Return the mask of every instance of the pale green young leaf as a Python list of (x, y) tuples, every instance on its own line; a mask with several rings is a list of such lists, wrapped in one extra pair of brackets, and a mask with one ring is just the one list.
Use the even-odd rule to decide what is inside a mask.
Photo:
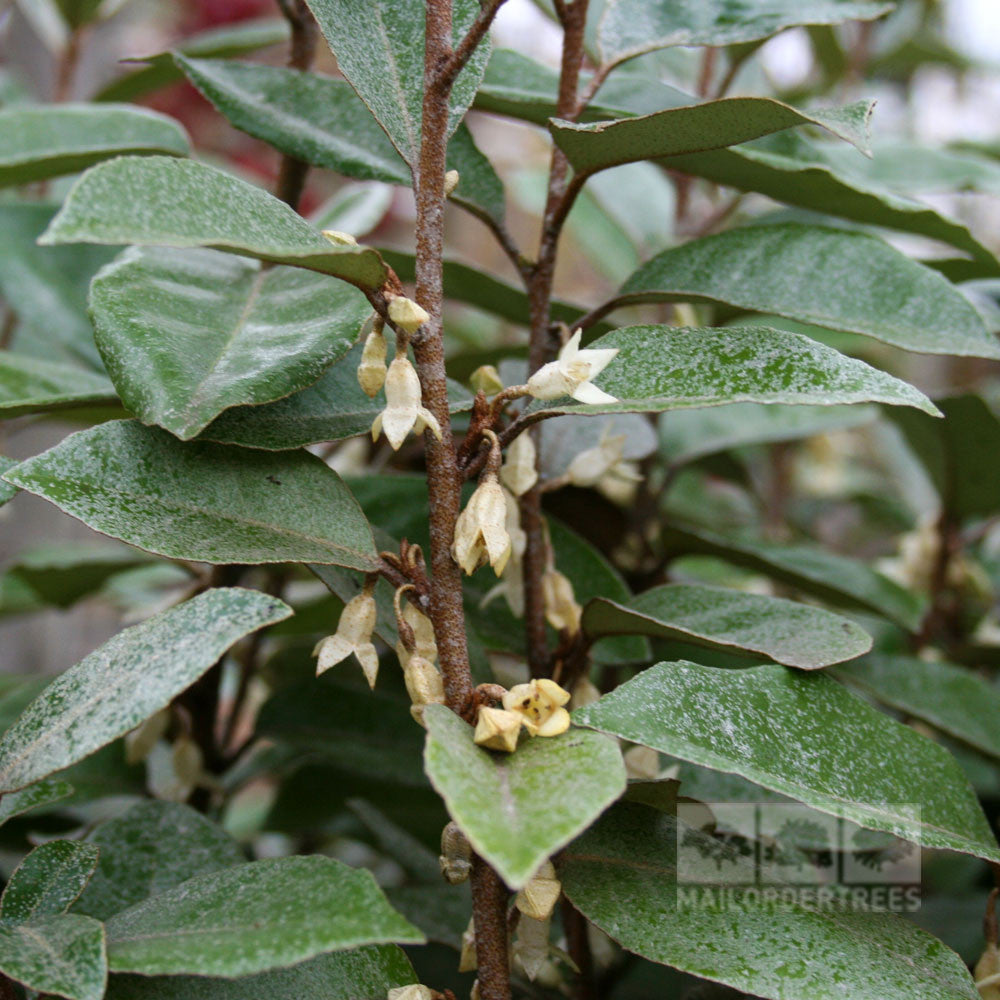
[(209, 669), (234, 642), (253, 631), (288, 617), (292, 612), (283, 602), (259, 592), (235, 588), (213, 589), (119, 633), (50, 684), (25, 710), (0, 740), (0, 792), (15, 791), (76, 763), (121, 736), (165, 706)]
[(850, 620), (820, 608), (783, 599), (717, 587), (679, 584), (651, 588), (624, 604), (598, 597), (585, 606), (581, 627), (591, 637), (626, 634), (637, 634), (681, 641), (711, 648), (738, 651), (764, 657), (788, 666), (811, 670), (856, 658), (871, 649), (872, 639), (864, 630)]
[(160, 425), (183, 440), (196, 436), (222, 411), (237, 405), (258, 405), (288, 396), (315, 382), (330, 365), (349, 351), (371, 309), (362, 293), (336, 278), (297, 268), (264, 266), (219, 251), (132, 247), (92, 282), (90, 302), (97, 343), (108, 371), (128, 409), (145, 423)]
[(574, 712), (574, 722), (716, 770), (733, 772), (822, 811), (927, 846), (961, 852), (1000, 862), (1000, 849), (962, 768), (944, 748), (871, 706), (825, 674), (796, 672), (780, 666), (761, 666), (738, 671), (720, 670), (682, 661), (655, 665), (596, 702)]
[(384, 943), (423, 943), (423, 935), (390, 907), (370, 872), (351, 868), (331, 858), (315, 855), (262, 860), (195, 877), (116, 915), (107, 922), (109, 966), (113, 971), (158, 975), (190, 974), (238, 977), (294, 965), (325, 953)]
[(42, 497), (99, 531), (161, 556), (217, 563), (317, 562), (370, 570), (376, 565), (376, 552), (368, 524), (343, 481), (319, 459), (301, 450), (274, 455), (205, 442), (181, 442), (165, 431), (130, 421), (112, 421), (69, 436), (54, 448), (7, 471), (5, 480)]
[(429, 705), (425, 713), (428, 732), (424, 765), (434, 787), (443, 798), (450, 814), (469, 839), (474, 849), (494, 867), (510, 888), (518, 889), (528, 881), (540, 864), (582, 830), (625, 790), (625, 774), (619, 749), (606, 739), (594, 740), (590, 734), (575, 729), (556, 737), (537, 737), (522, 743), (513, 754), (496, 753), (479, 747), (473, 742), (473, 729), (444, 706)]
[(158, 245), (179, 248), (210, 247), (279, 264), (288, 264), (333, 275), (365, 289), (379, 288), (388, 276), (378, 252), (366, 247), (335, 246), (285, 204), (263, 190), (205, 164), (156, 156), (148, 157), (124, 157), (90, 168), (74, 185), (57, 215), (39, 241), (43, 245), (77, 243)]
[(80, 171), (110, 157), (129, 155), (170, 154), (183, 158), (190, 151), (187, 136), (176, 121), (157, 112), (128, 105), (53, 104), (0, 109), (0, 187), (24, 184)]
[(113, 404), (117, 399), (113, 385), (103, 376), (89, 370), (60, 362), (48, 361), (9, 351), (0, 351), (0, 419), (7, 419), (24, 414), (92, 405)]
[(42, 917), (55, 915), (66, 912), (78, 897), (94, 873), (98, 859), (98, 849), (93, 845), (65, 840), (54, 840), (40, 845), (27, 855), (11, 876), (0, 899), (0, 922), (24, 923)]

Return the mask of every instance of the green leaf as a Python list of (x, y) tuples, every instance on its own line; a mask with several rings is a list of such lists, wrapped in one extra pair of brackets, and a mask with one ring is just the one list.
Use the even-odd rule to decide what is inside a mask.
[(676, 467), (704, 456), (742, 446), (795, 440), (838, 430), (849, 429), (870, 423), (879, 415), (877, 408), (864, 406), (821, 407), (772, 405), (738, 403), (722, 406), (674, 412), (661, 418), (658, 429), (661, 453), (670, 465)]
[(991, 757), (1000, 758), (1000, 736), (996, 724), (1000, 707), (1000, 694), (996, 686), (972, 671), (943, 662), (929, 661), (914, 657), (877, 655), (837, 668), (837, 674), (881, 702), (910, 716), (924, 720), (950, 736)]
[[(755, 863), (738, 857), (726, 859), (726, 868), (736, 873), (730, 882), (710, 870), (697, 870), (697, 886), (684, 885), (685, 870), (678, 871), (677, 844), (690, 845), (685, 858), (702, 849), (706, 858), (718, 857), (719, 841), (656, 810), (632, 803), (613, 808), (565, 851), (558, 869), (563, 888), (576, 908), (630, 952), (754, 995), (789, 1000), (841, 1000), (845, 997), (885, 1000), (975, 1000), (977, 994), (962, 959), (936, 939), (895, 914), (874, 912), (853, 905), (809, 905), (782, 879), (767, 871), (765, 884), (780, 892), (791, 889), (791, 899), (778, 905), (768, 903), (755, 881)], [(680, 895), (686, 888), (696, 895), (703, 886), (706, 894), (685, 905)]]
[(868, 122), (874, 105), (868, 101), (861, 101), (843, 108), (806, 113), (776, 100), (759, 97), (732, 97), (661, 110), (649, 115), (582, 124), (556, 119), (549, 123), (549, 130), (557, 146), (564, 152), (575, 171), (585, 176), (616, 165), (642, 160), (695, 153), (739, 144), (778, 131), (806, 124), (819, 125), (864, 150), (867, 146)]
[(72, 911), (103, 920), (196, 876), (241, 864), (246, 860), (238, 844), (218, 826), (186, 805), (159, 801), (138, 802), (123, 815), (101, 824), (88, 836), (88, 843), (100, 852), (96, 872), (74, 905)]
[(204, 164), (155, 156), (151, 157), (123, 157), (90, 169), (77, 180), (57, 215), (39, 241), (43, 245), (78, 243), (159, 245), (184, 249), (205, 246), (279, 264), (288, 264), (333, 275), (365, 289), (380, 288), (388, 274), (377, 252), (365, 247), (334, 246), (284, 203), (261, 189)]
[(34, 809), (43, 807), (66, 798), (73, 794), (74, 788), (69, 782), (56, 778), (37, 782), (19, 791), (7, 793), (0, 797), (0, 825), (12, 818)]
[(616, 744), (576, 729), (552, 738), (538, 737), (522, 743), (513, 754), (494, 753), (474, 745), (472, 728), (444, 706), (429, 705), (425, 713), (428, 735), (425, 751), (425, 767), (433, 785), (478, 854), (489, 862), (512, 890), (522, 887), (532, 876), (541, 863), (580, 832), (625, 790), (625, 772)]
[[(337, 59), (338, 67), (354, 88), (407, 162), (414, 165), (419, 155), (424, 85), (424, 58), (425, 8), (422, 0), (376, 0), (365, 5), (352, 0), (306, 0)], [(448, 135), (454, 133), (472, 102), (489, 58), (489, 39), (484, 39), (455, 80), (450, 92)], [(455, 0), (453, 7), (452, 45), (458, 44), (480, 11), (478, 0)]]
[(107, 923), (109, 965), (113, 971), (158, 975), (190, 974), (235, 977), (293, 965), (327, 952), (392, 942), (418, 944), (424, 941), (422, 934), (389, 906), (371, 874), (320, 855), (263, 860), (196, 877), (114, 916)]
[(943, 421), (897, 419), (908, 443), (928, 473), (949, 516), (959, 521), (995, 514), (1000, 508), (1000, 484), (991, 472), (1000, 447), (1000, 422), (980, 396), (968, 394), (939, 400), (939, 405), (945, 416)]
[(272, 1000), (383, 1000), (390, 989), (412, 983), (417, 979), (412, 967), (402, 950), (393, 945), (380, 945), (323, 955), (292, 967), (235, 979), (178, 976), (156, 977), (122, 974), (110, 976), (106, 1000), (247, 1000), (251, 997), (265, 997)]
[[(0, 508), (8, 502), (18, 493), (17, 488), (7, 483), (0, 480)], [(13, 467), (18, 464), (17, 460), (0, 455), (0, 476)]]
[(609, 304), (619, 305), (658, 301), (706, 301), (780, 316), (841, 331), (863, 334), (915, 352), (1000, 358), (1000, 342), (987, 328), (969, 301), (941, 275), (912, 260), (877, 237), (855, 231), (792, 223), (739, 228), (683, 244), (657, 255), (632, 274)]
[(598, 42), (602, 63), (615, 65), (648, 52), (671, 46), (723, 46), (763, 39), (792, 26), (842, 23), (851, 20), (873, 20), (891, 11), (894, 4), (872, 0), (753, 0), (735, 7), (726, 0), (706, 0), (691, 4), (653, 4), (640, 0), (608, 0), (598, 27)]
[(872, 638), (854, 622), (822, 609), (778, 598), (717, 587), (678, 584), (658, 587), (643, 593), (624, 604), (601, 597), (593, 599), (584, 610), (581, 626), (590, 637), (623, 634), (638, 634), (687, 642), (715, 649), (743, 651), (764, 656), (779, 664), (811, 670), (856, 658), (871, 649)]
[[(409, 186), (412, 182), (411, 171), (348, 82), (319, 75), (270, 66), (215, 60), (190, 60), (177, 53), (174, 58), (194, 84), (234, 126), (303, 161), (364, 180), (376, 180)], [(448, 149), (448, 168), (459, 170), (461, 181), (451, 199), (487, 218), (500, 221), (504, 214), (503, 185), (487, 159), (479, 152), (468, 129), (463, 126), (454, 134)]]
[(739, 566), (749, 568), (841, 607), (873, 612), (913, 632), (920, 627), (925, 604), (922, 599), (871, 568), (865, 563), (820, 548), (803, 545), (785, 545), (746, 539), (732, 539), (699, 529), (670, 525), (665, 534), (665, 543), (676, 552), (692, 552), (713, 555)]
[[(258, 19), (227, 24), (183, 39), (178, 44), (178, 51), (187, 56), (205, 58), (217, 58), (238, 56), (285, 41), (290, 33), (288, 21), (283, 17)], [(145, 62), (145, 66), (118, 78), (102, 88), (93, 99), (99, 101), (130, 101), (182, 78), (183, 74), (169, 54), (162, 54), (141, 60), (126, 60)]]
[(55, 104), (0, 109), (0, 187), (18, 185), (80, 171), (107, 158), (130, 154), (141, 155), (165, 153), (183, 157), (190, 151), (187, 137), (176, 121), (156, 112), (131, 106)]
[(594, 348), (617, 348), (620, 352), (594, 383), (618, 399), (615, 403), (584, 405), (568, 400), (533, 404), (529, 413), (601, 413), (654, 412), (735, 402), (830, 404), (873, 401), (912, 406), (935, 415), (937, 409), (919, 390), (858, 360), (850, 358), (807, 337), (766, 327), (678, 328), (663, 326), (635, 326), (617, 329), (588, 345)]
[(97, 342), (109, 374), (130, 411), (148, 424), (158, 424), (184, 440), (195, 436), (222, 411), (236, 405), (269, 403), (307, 387), (349, 350), (371, 308), (360, 291), (332, 277), (290, 267), (270, 268), (216, 251), (133, 247), (98, 275), (91, 287), (91, 307)]
[(0, 419), (9, 419), (23, 414), (97, 404), (109, 404), (118, 401), (114, 388), (106, 378), (91, 371), (59, 362), (47, 361), (8, 351), (0, 351)]
[(14, 791), (68, 767), (121, 736), (165, 706), (203, 674), (237, 639), (288, 616), (292, 611), (280, 601), (263, 593), (235, 588), (213, 589), (121, 632), (54, 681), (28, 707), (0, 741), (0, 792)]
[(38, 993), (53, 994), (73, 1000), (102, 1000), (107, 976), (104, 928), (100, 923), (88, 917), (72, 914), (61, 914), (42, 918), (23, 924), (0, 923), (0, 972)]
[[(374, 418), (385, 408), (385, 399), (381, 394), (373, 399), (367, 396), (358, 385), (357, 372), (364, 344), (357, 344), (309, 388), (265, 406), (239, 406), (222, 414), (201, 433), (202, 439), (268, 450), (288, 450), (315, 443), (341, 440), (370, 432)], [(462, 386), (449, 380), (450, 411), (456, 413), (471, 409), (472, 397)]]
[(779, 666), (761, 666), (738, 671), (720, 670), (682, 661), (658, 664), (573, 715), (575, 722), (713, 769), (735, 773), (822, 811), (927, 846), (957, 851), (994, 861), (1000, 859), (1000, 849), (960, 766), (945, 749), (872, 707), (824, 674), (795, 672)]
[(0, 919), (4, 922), (23, 923), (42, 917), (64, 913), (78, 897), (93, 874), (98, 862), (98, 850), (93, 845), (64, 840), (54, 840), (41, 845), (28, 854), (11, 876), (0, 900)]
[(356, 502), (338, 476), (319, 459), (303, 451), (274, 455), (204, 442), (182, 443), (166, 432), (131, 421), (113, 421), (71, 435), (54, 448), (19, 465), (5, 475), (7, 481), (44, 498), (99, 531), (163, 556), (217, 563), (317, 562), (371, 570), (377, 558), (370, 530)]

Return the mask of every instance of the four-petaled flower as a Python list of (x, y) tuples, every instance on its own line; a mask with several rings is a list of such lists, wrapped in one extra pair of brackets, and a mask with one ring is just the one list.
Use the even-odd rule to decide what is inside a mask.
[(529, 378), (527, 385), (530, 395), (539, 400), (553, 400), (567, 395), (580, 402), (587, 404), (600, 404), (617, 402), (616, 398), (593, 385), (592, 381), (618, 354), (618, 348), (580, 349), (582, 330), (577, 330), (560, 351), (557, 360), (544, 365)]
[(503, 697), (503, 706), (506, 710), (520, 714), (523, 718), (523, 724), (530, 735), (547, 737), (561, 734), (569, 728), (570, 718), (568, 711), (563, 706), (570, 700), (570, 694), (551, 679), (533, 679), (529, 682), (513, 686)]
[(428, 428), (440, 441), (441, 431), (436, 417), (422, 405), (421, 389), (418, 376), (410, 361), (405, 357), (396, 356), (390, 365), (385, 380), (386, 408), (375, 417), (372, 427), (372, 439), (376, 440), (383, 430), (393, 450), (398, 450), (411, 430), (417, 434)]
[(372, 594), (363, 591), (348, 602), (341, 614), (336, 633), (320, 641), (314, 650), (314, 655), (318, 655), (317, 674), (321, 674), (353, 653), (360, 663), (370, 687), (374, 688), (379, 666), (378, 655), (370, 639), (376, 623), (376, 605)]

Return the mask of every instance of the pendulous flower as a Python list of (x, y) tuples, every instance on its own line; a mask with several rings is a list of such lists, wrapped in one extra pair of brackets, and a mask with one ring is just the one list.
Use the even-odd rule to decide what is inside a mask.
[(495, 473), (487, 472), (482, 477), (468, 504), (457, 519), (452, 550), (452, 556), (465, 572), (470, 575), (479, 567), (489, 562), (498, 577), (502, 574), (512, 551), (512, 540), (506, 529), (507, 505), (502, 488)]
[(538, 479), (536, 463), (537, 452), (530, 433), (521, 433), (508, 447), (505, 461), (500, 470), (499, 476), (504, 485), (516, 496), (521, 496), (533, 487)]
[(599, 404), (617, 402), (616, 398), (593, 385), (592, 380), (605, 369), (618, 353), (618, 348), (580, 349), (582, 330), (577, 330), (560, 351), (557, 360), (544, 365), (529, 378), (527, 385), (530, 395), (539, 400), (557, 399), (567, 395), (580, 402), (588, 404)]
[(398, 450), (410, 431), (419, 434), (428, 428), (440, 441), (441, 433), (439, 423), (433, 414), (422, 405), (421, 389), (418, 376), (413, 366), (405, 356), (396, 356), (389, 366), (385, 381), (386, 408), (376, 416), (372, 426), (372, 439), (376, 440), (383, 430), (393, 450)]
[(379, 666), (378, 656), (371, 639), (376, 622), (376, 605), (373, 595), (366, 590), (349, 600), (341, 614), (336, 633), (320, 641), (312, 653), (318, 657), (317, 675), (321, 674), (353, 653), (361, 665), (370, 687), (374, 688)]
[(388, 304), (388, 317), (394, 324), (410, 334), (415, 333), (418, 328), (430, 319), (429, 314), (416, 302), (404, 296), (396, 296)]
[(387, 373), (386, 359), (387, 355), (387, 345), (382, 329), (373, 329), (366, 338), (361, 358), (357, 372), (358, 383), (369, 398), (374, 398), (385, 384)]

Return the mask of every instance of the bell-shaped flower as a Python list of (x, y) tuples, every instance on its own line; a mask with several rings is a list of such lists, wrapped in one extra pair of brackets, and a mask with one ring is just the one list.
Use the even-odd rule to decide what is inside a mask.
[(498, 576), (502, 574), (512, 551), (512, 540), (506, 529), (507, 506), (503, 489), (494, 473), (486, 472), (468, 503), (457, 519), (452, 550), (452, 556), (465, 572), (470, 575), (480, 566), (489, 562)]
[(522, 617), (524, 613), (523, 558), (527, 543), (527, 537), (520, 525), (520, 515), (517, 499), (505, 488), (503, 492), (506, 505), (505, 527), (511, 540), (511, 555), (503, 570), (501, 582), (491, 589), (481, 600), (480, 607), (484, 607), (496, 597), (504, 596), (511, 611), (517, 617)]
[(546, 920), (550, 918), (561, 893), (561, 886), (551, 861), (546, 860), (521, 890), (515, 895), (515, 905), (522, 914), (536, 920)]
[(557, 630), (566, 629), (571, 635), (579, 632), (582, 609), (576, 601), (572, 583), (562, 573), (550, 568), (542, 576), (542, 591), (546, 620)]
[(593, 385), (592, 380), (605, 369), (618, 353), (618, 348), (580, 349), (581, 330), (577, 330), (560, 351), (557, 360), (544, 365), (529, 378), (527, 385), (530, 395), (537, 399), (546, 400), (557, 399), (567, 395), (580, 402), (588, 404), (599, 404), (617, 402), (616, 398)]
[(396, 650), (400, 663), (405, 668), (412, 655), (419, 655), (432, 663), (436, 663), (438, 655), (433, 626), (429, 618), (415, 605), (407, 602), (402, 613), (403, 620), (413, 629), (414, 643), (414, 649), (412, 654), (406, 650), (405, 646), (401, 641), (397, 643)]
[(387, 374), (386, 358), (387, 354), (387, 347), (384, 335), (381, 330), (372, 330), (366, 338), (357, 373), (358, 382), (363, 391), (372, 399), (376, 396), (385, 383)]
[(429, 704), (445, 704), (445, 695), (442, 675), (432, 663), (420, 655), (413, 654), (404, 666), (404, 681), (411, 700), (411, 714), (423, 726), (423, 708)]
[(519, 713), (483, 706), (479, 710), (474, 736), (474, 743), (491, 749), (511, 753), (516, 749), (523, 718)]
[(430, 319), (429, 314), (416, 302), (404, 296), (396, 296), (389, 302), (387, 311), (389, 318), (394, 324), (410, 334), (414, 333), (421, 325)]
[(336, 633), (320, 641), (314, 650), (314, 655), (318, 656), (317, 675), (321, 674), (353, 653), (361, 665), (370, 687), (374, 688), (379, 666), (378, 656), (371, 639), (376, 623), (376, 604), (373, 596), (363, 591), (348, 602), (341, 614)]
[(503, 706), (506, 710), (520, 714), (523, 718), (523, 724), (531, 736), (556, 736), (566, 731), (570, 724), (570, 715), (563, 706), (570, 700), (570, 694), (551, 679), (533, 679), (529, 682), (513, 686), (503, 697)]
[(607, 433), (610, 427), (606, 426), (597, 445), (578, 453), (568, 466), (566, 474), (573, 485), (581, 487), (593, 487), (611, 470), (623, 460), (626, 437), (624, 434), (611, 436)]
[(550, 920), (537, 920), (522, 914), (518, 921), (516, 933), (512, 943), (511, 954), (512, 961), (518, 966), (529, 980), (533, 981), (541, 975), (549, 964), (550, 944)]
[(422, 405), (421, 390), (418, 375), (409, 360), (404, 356), (396, 356), (389, 366), (385, 381), (386, 408), (375, 417), (372, 427), (372, 440), (377, 439), (380, 433), (384, 431), (387, 439), (394, 450), (398, 450), (410, 431), (419, 434), (428, 428), (440, 441), (441, 433), (439, 423), (433, 414)]
[(536, 449), (530, 433), (522, 433), (509, 445), (504, 463), (501, 467), (499, 474), (502, 483), (516, 496), (521, 496), (534, 486), (538, 478), (536, 463)]

